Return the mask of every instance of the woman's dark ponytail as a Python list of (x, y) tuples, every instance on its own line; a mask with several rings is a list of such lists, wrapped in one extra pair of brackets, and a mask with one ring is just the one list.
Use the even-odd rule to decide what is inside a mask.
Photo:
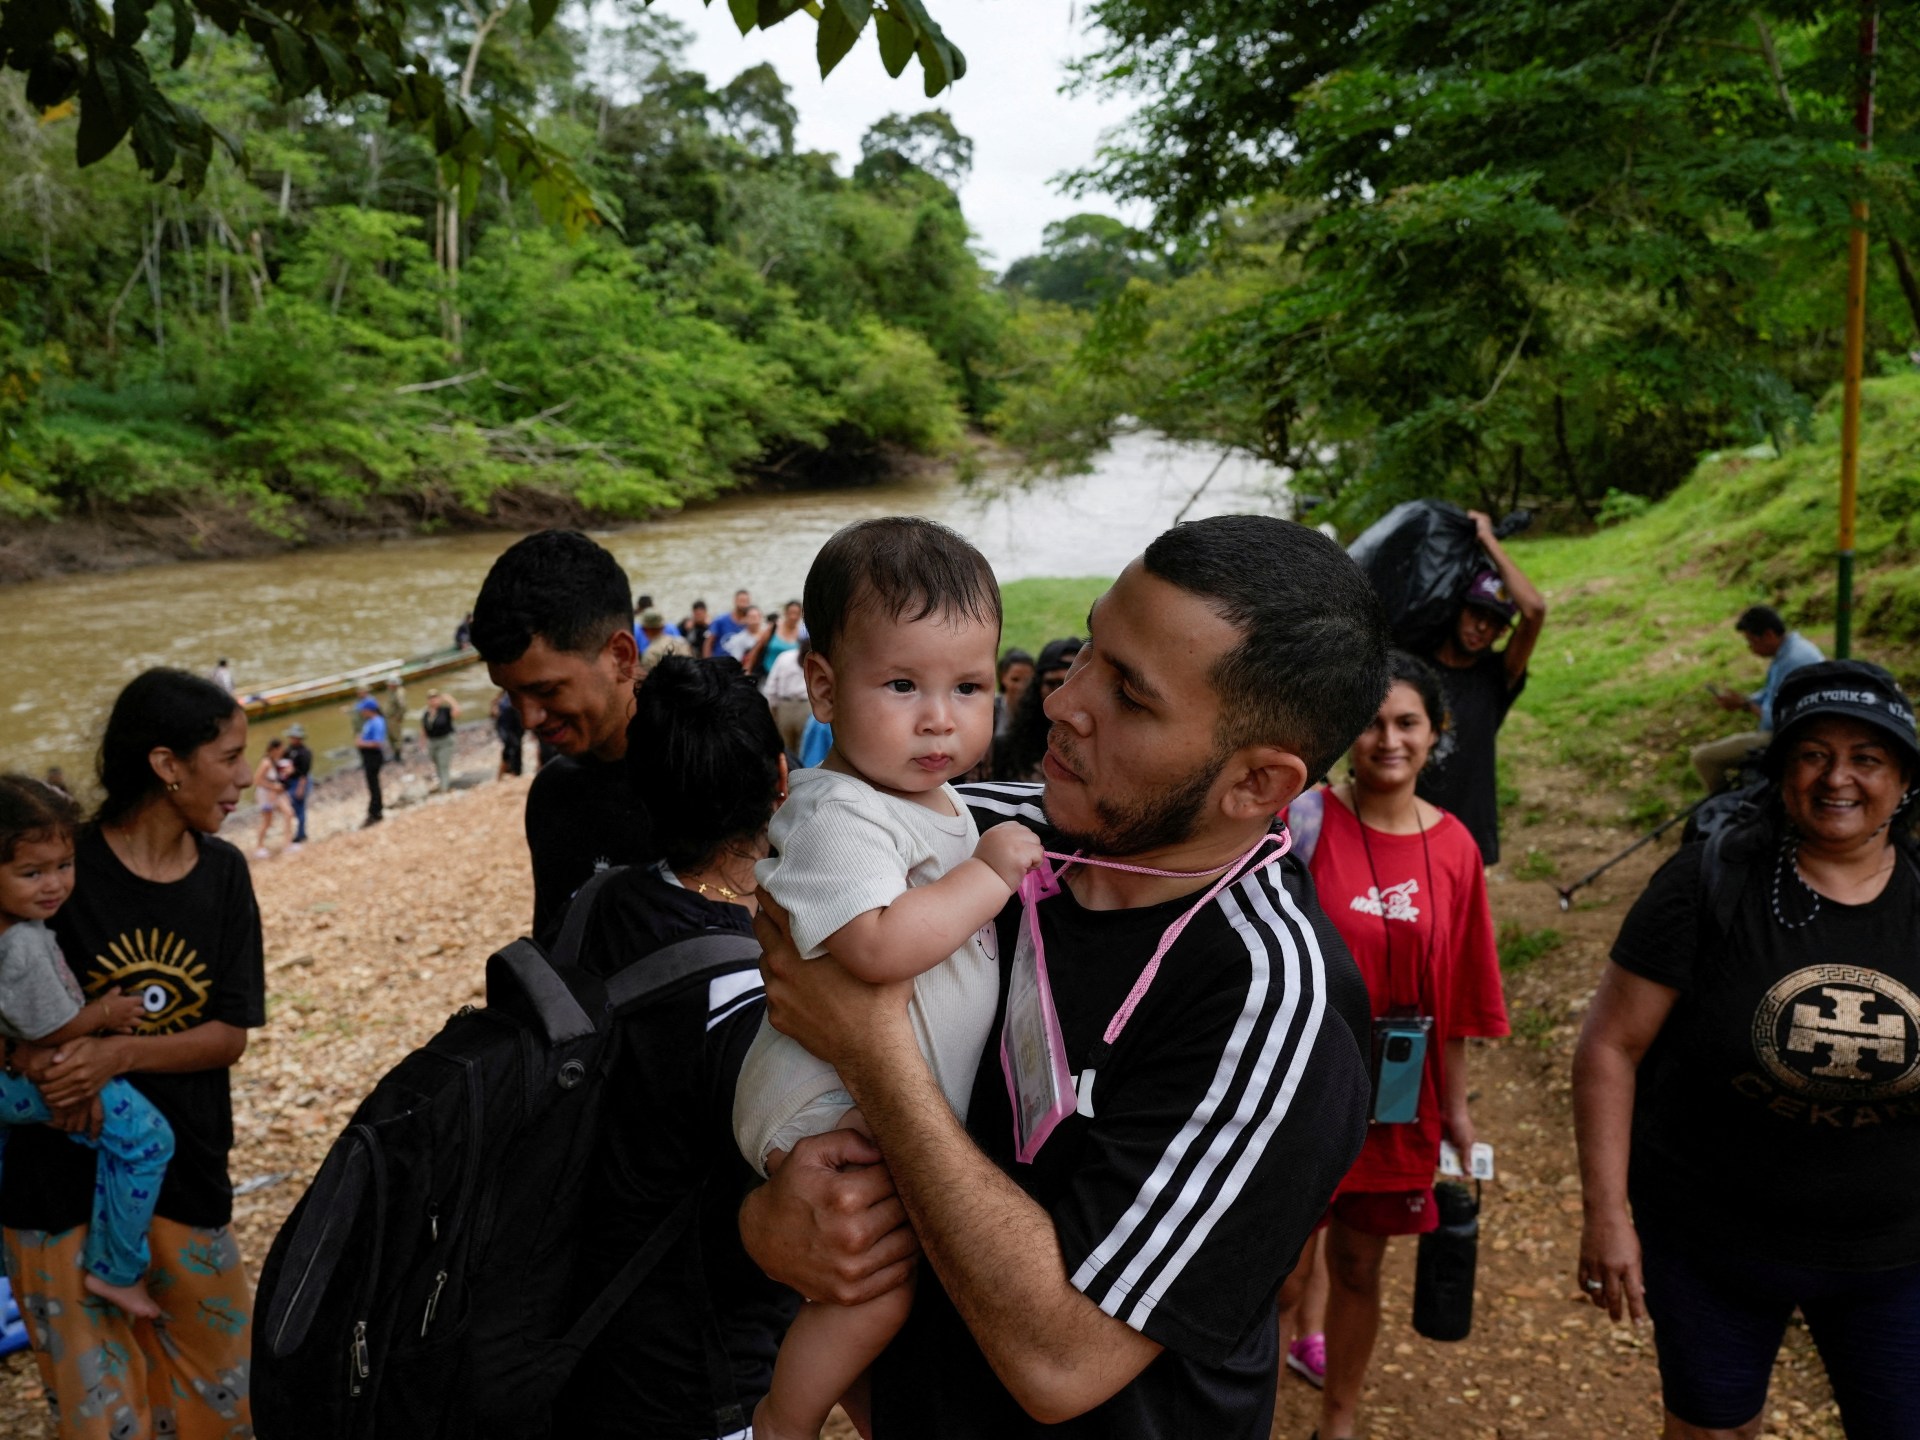
[(127, 818), (160, 789), (160, 782), (148, 759), (152, 750), (163, 747), (184, 760), (216, 737), (239, 706), (232, 694), (209, 680), (179, 669), (156, 668), (145, 671), (126, 685), (114, 702), (98, 752), (97, 775), (104, 797), (94, 819), (106, 825)]
[(766, 700), (736, 660), (721, 657), (705, 660), (671, 656), (655, 667), (640, 686), (628, 731), (626, 762), (629, 791), (650, 832), (642, 853), (677, 869), (698, 866), (729, 845), (745, 845), (757, 840), (775, 811), (783, 744)]

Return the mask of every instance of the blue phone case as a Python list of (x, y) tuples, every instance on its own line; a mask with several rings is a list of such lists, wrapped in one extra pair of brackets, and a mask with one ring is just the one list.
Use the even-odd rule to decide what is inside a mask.
[(1381, 1124), (1406, 1124), (1419, 1120), (1419, 1102), (1432, 1017), (1396, 1017), (1374, 1021), (1374, 1100), (1372, 1120)]

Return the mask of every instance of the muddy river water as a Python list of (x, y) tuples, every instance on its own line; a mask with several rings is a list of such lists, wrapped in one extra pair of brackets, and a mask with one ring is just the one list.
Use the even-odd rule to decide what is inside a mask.
[[(91, 753), (114, 693), (139, 670), (161, 663), (206, 673), (224, 656), (244, 693), (283, 680), (321, 675), (446, 647), (493, 559), (517, 537), (509, 532), (372, 541), (249, 560), (178, 563), (0, 587), (0, 631), (8, 677), (0, 704), (0, 767), (38, 774), (57, 764), (76, 780), (90, 771)], [(1088, 475), (1018, 486), (992, 472), (968, 486), (942, 470), (862, 488), (729, 497), (648, 523), (599, 533), (636, 585), (676, 619), (699, 597), (721, 610), (741, 586), (769, 605), (797, 596), (816, 548), (839, 526), (865, 516), (910, 513), (936, 518), (966, 533), (988, 556), (1002, 582), (1037, 576), (1111, 575), (1168, 524), (1215, 469), (1219, 451), (1137, 434), (1119, 440)], [(1243, 511), (1286, 512), (1280, 473), (1234, 455), (1223, 463), (1188, 517)], [(327, 769), (348, 758), (349, 722), (342, 706), (255, 723), (253, 747), (298, 717)], [(476, 664), (435, 680), (463, 706), (463, 719), (483, 715), (494, 693)], [(414, 732), (427, 685), (415, 682), (407, 691)]]

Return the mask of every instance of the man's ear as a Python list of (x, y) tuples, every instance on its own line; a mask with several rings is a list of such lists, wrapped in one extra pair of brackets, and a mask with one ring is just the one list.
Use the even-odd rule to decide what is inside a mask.
[(621, 682), (630, 684), (637, 678), (639, 670), (639, 648), (630, 627), (619, 627), (607, 640), (605, 650), (612, 657), (616, 670), (616, 676)]
[(1306, 787), (1308, 776), (1305, 760), (1291, 752), (1274, 746), (1249, 746), (1235, 753), (1228, 767), (1234, 778), (1222, 800), (1223, 811), (1237, 822), (1275, 816), (1290, 805)]
[(809, 651), (801, 664), (813, 716), (823, 724), (831, 724), (833, 719), (834, 678), (831, 666), (825, 657), (816, 651)]

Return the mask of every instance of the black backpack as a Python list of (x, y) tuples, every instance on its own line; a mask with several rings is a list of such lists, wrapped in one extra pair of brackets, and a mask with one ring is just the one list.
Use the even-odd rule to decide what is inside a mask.
[(714, 931), (661, 948), (603, 982), (574, 968), (588, 912), (612, 870), (596, 875), (576, 896), (551, 959), (530, 940), (517, 940), (488, 959), (485, 1008), (463, 1007), (434, 1038), (382, 1078), (339, 1138), (268, 1252), (255, 1303), (251, 1377), (253, 1424), (262, 1440), (348, 1440), (352, 1437), (441, 1440), (482, 1435), (534, 1440), (549, 1433), (551, 1404), (587, 1345), (694, 1220), (701, 1192), (690, 1193), (591, 1299), (575, 1293), (575, 1261), (592, 1224), (584, 1204), (610, 1098), (605, 1084), (619, 1034), (614, 1022), (673, 986), (737, 969), (759, 951), (751, 936)]

